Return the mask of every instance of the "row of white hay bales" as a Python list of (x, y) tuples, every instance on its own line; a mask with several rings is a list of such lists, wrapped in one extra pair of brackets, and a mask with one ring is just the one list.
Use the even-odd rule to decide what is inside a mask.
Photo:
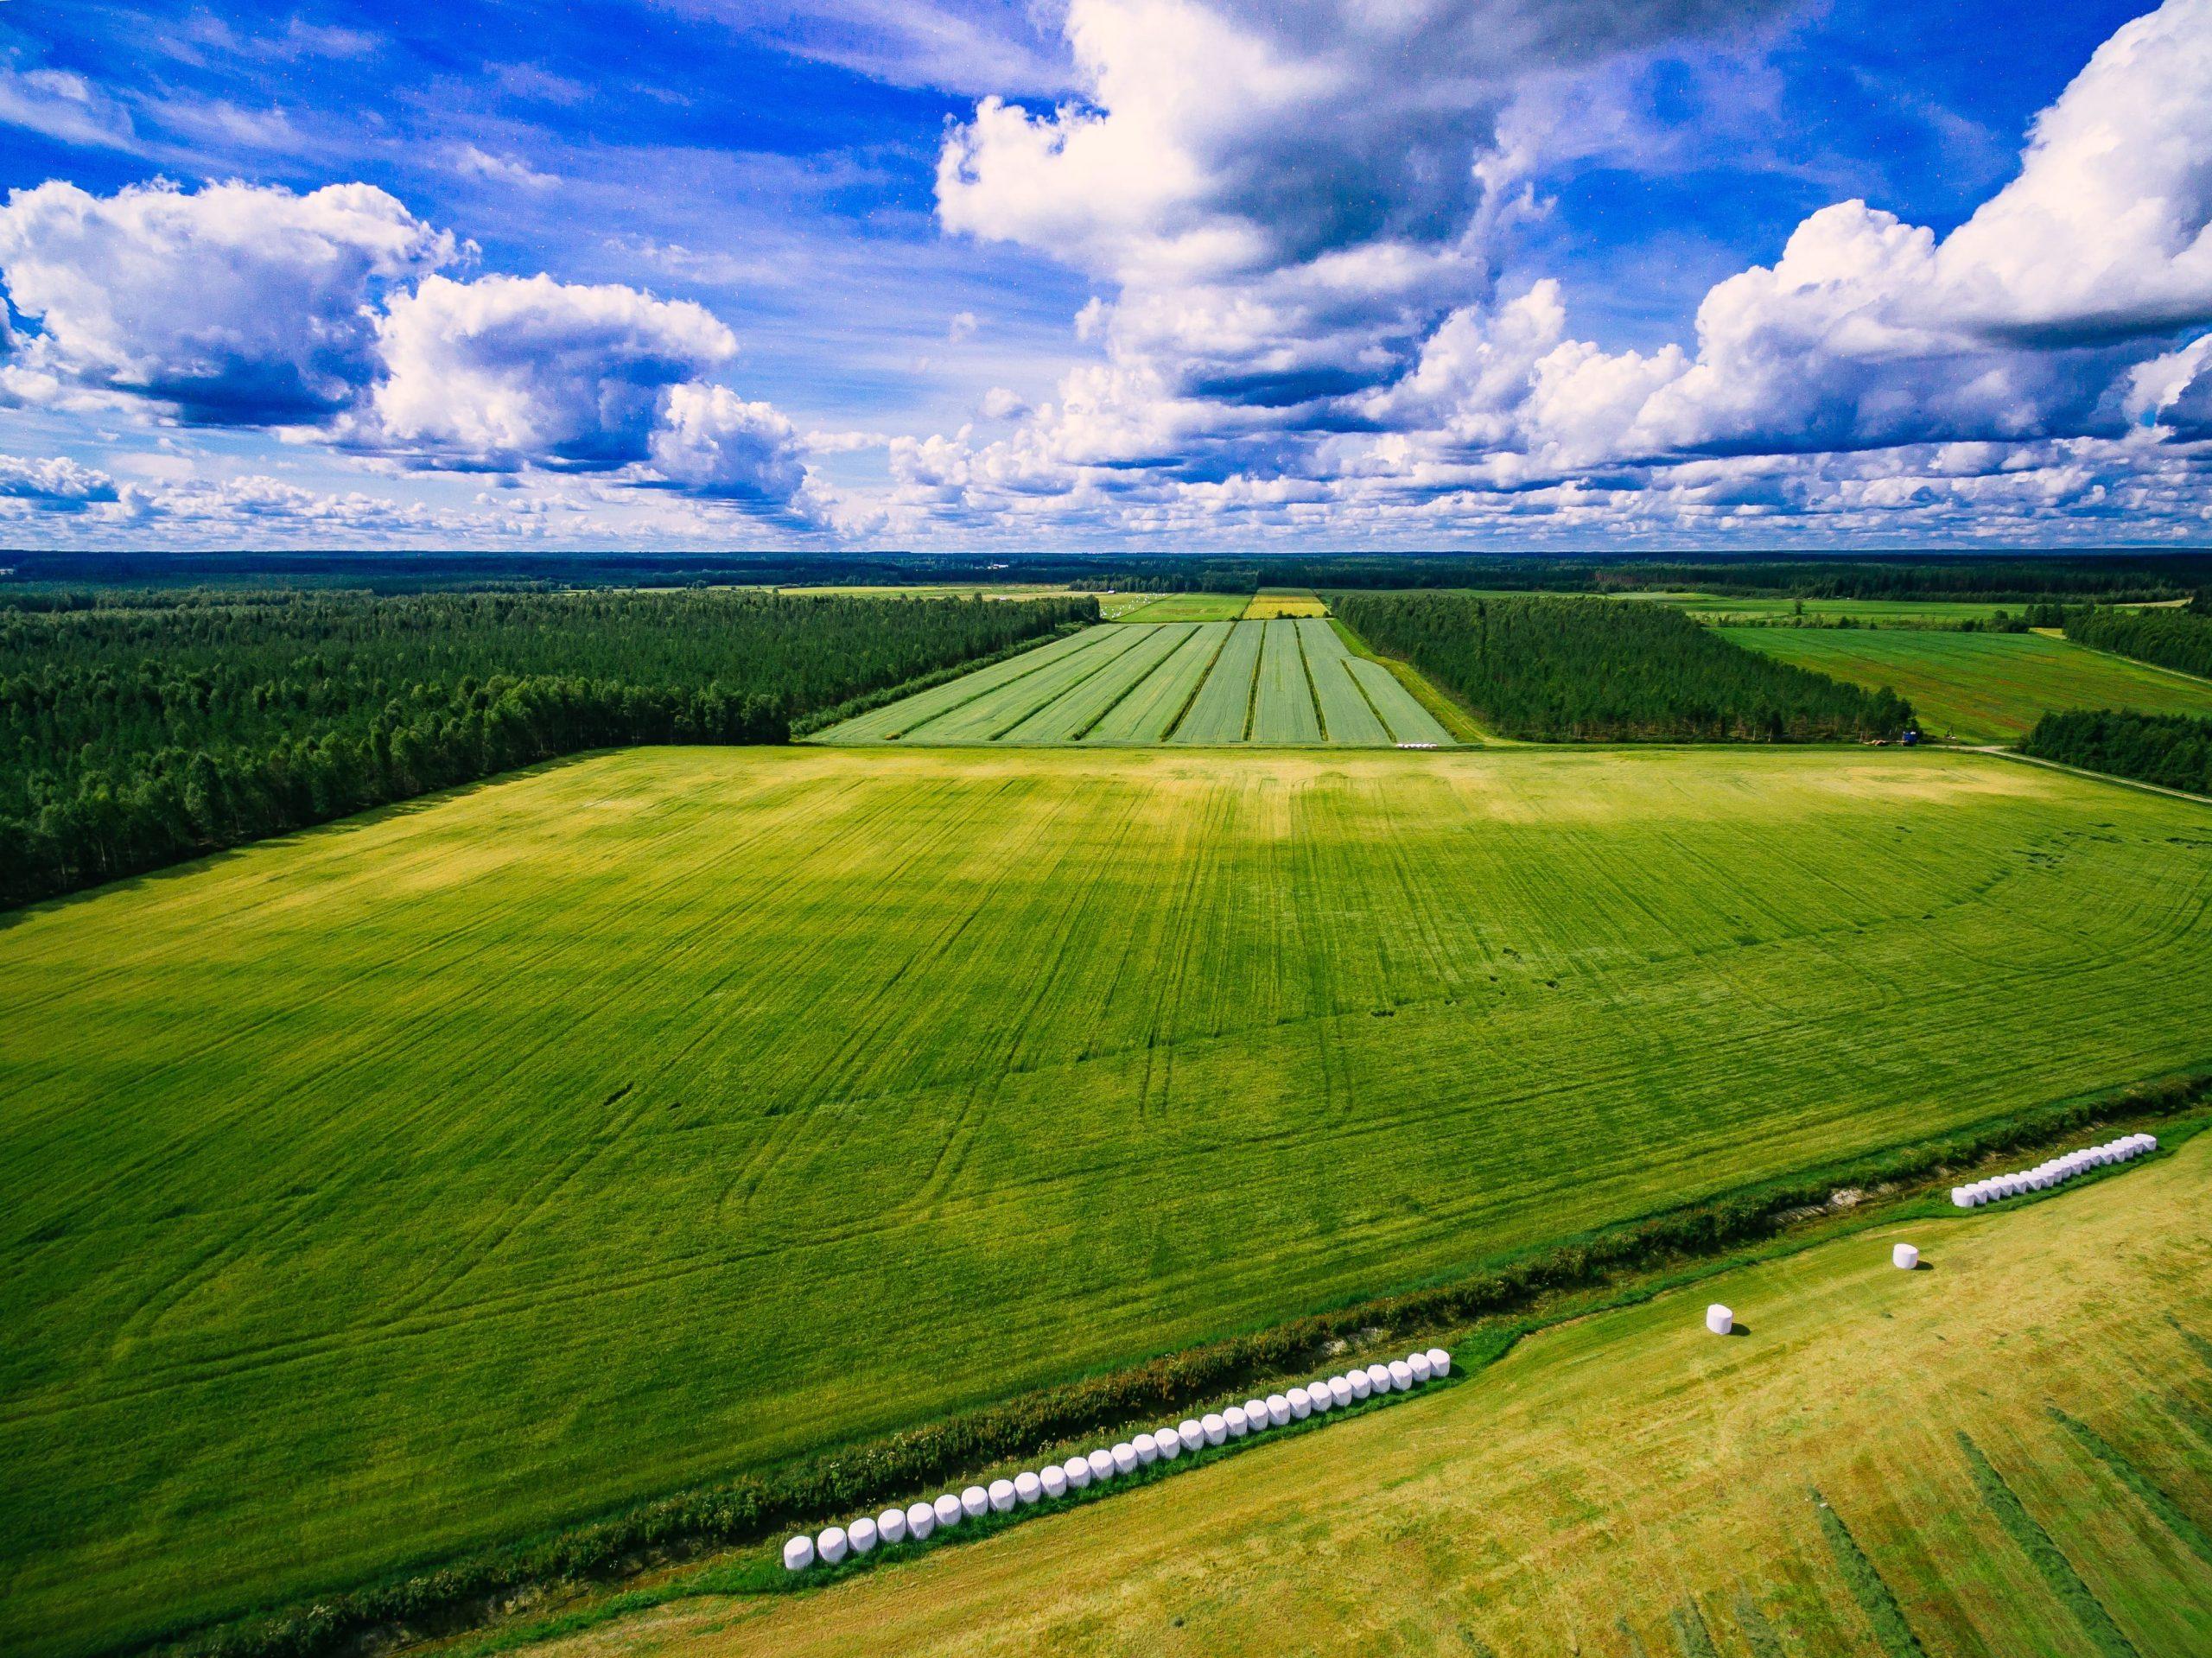
[(2028, 1170), (1999, 1175), (1952, 1189), (1951, 1198), (1956, 1208), (1967, 1209), (2031, 1191), (2047, 1189), (2098, 1167), (2126, 1161), (2158, 1148), (2157, 1136), (2140, 1132), (2057, 1157)]
[(879, 1545), (922, 1540), (969, 1519), (1059, 1498), (1149, 1466), (1366, 1400), (1404, 1392), (1450, 1372), (1450, 1355), (1441, 1348), (1431, 1348), (1388, 1363), (1377, 1363), (1192, 1419), (1044, 1467), (939, 1496), (855, 1520), (849, 1527), (831, 1526), (813, 1535), (794, 1534), (782, 1546), (783, 1566), (793, 1572), (868, 1553)]

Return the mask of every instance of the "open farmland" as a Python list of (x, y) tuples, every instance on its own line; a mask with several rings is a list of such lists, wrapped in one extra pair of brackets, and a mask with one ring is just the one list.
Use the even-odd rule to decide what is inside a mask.
[(1328, 606), (1309, 589), (1262, 588), (1252, 597), (1242, 614), (1245, 619), (1268, 620), (1279, 618), (1313, 618), (1327, 616)]
[(0, 1648), (35, 1655), (87, 1651), (262, 1600), (290, 1598), (1338, 1300), (1443, 1274), (1582, 1229), (2205, 1058), (2212, 1014), (2212, 842), (2197, 806), (1995, 759), (1923, 752), (847, 751), (647, 749), (587, 759), (24, 912), (0, 932), (0, 1533), (6, 1540)]
[(1899, 630), (1724, 627), (1719, 631), (1738, 644), (1784, 661), (1872, 689), (1887, 685), (1909, 701), (1929, 733), (1971, 743), (2017, 741), (2047, 711), (2082, 708), (2127, 708), (2148, 713), (2212, 715), (2212, 683), (2041, 635)]
[(831, 727), (818, 740), (835, 744), (903, 742), (924, 746), (976, 744), (1141, 744), (1389, 746), (1397, 744), (1448, 745), (1455, 740), (1384, 667), (1354, 657), (1325, 616), (1271, 620), (1103, 625)]
[(1242, 594), (1178, 593), (1147, 598), (1139, 595), (1129, 595), (1137, 601), (1128, 608), (1109, 612), (1114, 619), (1133, 623), (1234, 620), (1244, 615), (1249, 600)]
[[(646, 1648), (668, 1658), (898, 1654), (1433, 1652), (1731, 1655), (1731, 1658), (1955, 1658), (1995, 1654), (2189, 1658), (2212, 1649), (2212, 1329), (2202, 1287), (2212, 1269), (2212, 1136), (2198, 1135), (2174, 1159), (2016, 1212), (1891, 1224), (1531, 1337), (1487, 1370), (1326, 1432), (1254, 1447), (1211, 1467), (812, 1593), (681, 1604), (580, 1640), (532, 1648), (551, 1658)], [(1716, 1341), (1698, 1319), (1708, 1298), (1736, 1307), (1749, 1333)], [(1892, 1239), (1916, 1240), (1933, 1270), (1900, 1274), (1887, 1261)]]

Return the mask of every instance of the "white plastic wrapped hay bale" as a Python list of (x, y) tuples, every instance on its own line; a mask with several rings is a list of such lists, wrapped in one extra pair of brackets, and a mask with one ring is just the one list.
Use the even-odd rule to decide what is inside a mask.
[(915, 1540), (924, 1540), (931, 1535), (936, 1525), (936, 1512), (933, 1504), (926, 1502), (917, 1502), (907, 1508), (906, 1514), (907, 1534)]
[(908, 1530), (908, 1517), (906, 1510), (894, 1506), (887, 1508), (876, 1516), (876, 1527), (880, 1540), (886, 1544), (896, 1544), (906, 1540)]
[(1725, 1336), (1732, 1333), (1734, 1324), (1732, 1311), (1723, 1304), (1709, 1305), (1706, 1315), (1707, 1328), (1713, 1334)]
[(1388, 1367), (1377, 1362), (1366, 1367), (1366, 1373), (1372, 1392), (1376, 1394), (1387, 1395), (1394, 1390), (1394, 1383)]
[(1293, 1418), (1287, 1397), (1281, 1394), (1271, 1394), (1264, 1402), (1268, 1425), (1273, 1426), (1286, 1426)]
[(1221, 1415), (1230, 1438), (1239, 1439), (1245, 1437), (1252, 1426), (1249, 1413), (1243, 1407), (1232, 1405), (1224, 1409)]
[(847, 1534), (843, 1528), (833, 1525), (821, 1531), (815, 1539), (817, 1557), (823, 1563), (834, 1565), (842, 1561), (846, 1556), (848, 1546)]
[(1305, 1386), (1310, 1408), (1316, 1413), (1325, 1413), (1334, 1407), (1335, 1400), (1326, 1380), (1317, 1380)]
[(1090, 1484), (1092, 1477), (1090, 1465), (1086, 1457), (1074, 1456), (1067, 1459), (1062, 1465), (1065, 1477), (1070, 1488), (1077, 1490), (1084, 1490)]
[(1178, 1435), (1185, 1450), (1195, 1452), (1209, 1442), (1211, 1436), (1203, 1423), (1197, 1419), (1185, 1419), (1178, 1426)]
[(1387, 1368), (1395, 1390), (1402, 1392), (1410, 1391), (1414, 1385), (1414, 1376), (1409, 1365), (1403, 1360), (1391, 1362)]
[(964, 1509), (961, 1496), (956, 1493), (945, 1493), (936, 1498), (932, 1506), (938, 1528), (949, 1529), (957, 1527), (963, 1516)]
[(852, 1552), (855, 1556), (863, 1555), (872, 1551), (880, 1538), (878, 1522), (873, 1518), (863, 1516), (856, 1519), (848, 1529), (848, 1537)]
[(1109, 1453), (1117, 1474), (1125, 1475), (1136, 1471), (1141, 1463), (1131, 1442), (1119, 1442), (1111, 1447)]
[(1907, 1271), (1916, 1270), (1919, 1265), (1919, 1252), (1916, 1245), (1901, 1242), (1894, 1245), (1892, 1252), (1892, 1263), (1897, 1269)]
[(1070, 1490), (1071, 1483), (1065, 1468), (1060, 1464), (1049, 1464), (1039, 1471), (1038, 1477), (1041, 1490), (1046, 1497), (1056, 1499), (1065, 1496)]
[(1433, 1376), (1440, 1378), (1450, 1375), (1451, 1356), (1448, 1351), (1439, 1347), (1433, 1347), (1427, 1350), (1426, 1356), (1430, 1364)]
[(1338, 1407), (1342, 1407), (1352, 1402), (1355, 1396), (1351, 1381), (1346, 1375), (1339, 1375), (1330, 1378), (1327, 1386), (1334, 1405)]
[(1153, 1434), (1156, 1456), (1162, 1461), (1173, 1461), (1179, 1458), (1183, 1449), (1181, 1436), (1178, 1428), (1164, 1427)]
[(1363, 1368), (1347, 1372), (1347, 1384), (1355, 1399), (1364, 1400), (1370, 1396), (1373, 1390), (1371, 1379)]
[(987, 1489), (988, 1507), (992, 1511), (1001, 1513), (1011, 1511), (1017, 1502), (1016, 1489), (1013, 1481), (1002, 1477), (993, 1480)]
[(2146, 1153), (2156, 1150), (2159, 1141), (2155, 1134), (2148, 1133), (2142, 1133), (2136, 1137), (2143, 1151)]
[(1432, 1367), (1425, 1351), (1415, 1351), (1408, 1355), (1405, 1362), (1408, 1367), (1416, 1383), (1425, 1383), (1430, 1380), (1433, 1374)]
[(1294, 1386), (1287, 1391), (1284, 1396), (1291, 1420), (1301, 1420), (1307, 1419), (1312, 1413), (1312, 1403), (1306, 1389), (1301, 1386)]
[(1228, 1438), (1228, 1428), (1224, 1414), (1209, 1412), (1203, 1419), (1202, 1423), (1205, 1441), (1211, 1445), (1220, 1445)]
[(1147, 1432), (1140, 1432), (1130, 1441), (1140, 1465), (1151, 1465), (1159, 1459), (1160, 1453), (1154, 1436)]
[(1268, 1401), (1261, 1399), (1253, 1399), (1245, 1401), (1244, 1407), (1249, 1426), (1254, 1431), (1264, 1430), (1273, 1425), (1274, 1420)]
[(1016, 1500), (1021, 1506), (1031, 1506), (1038, 1502), (1044, 1494), (1044, 1486), (1039, 1474), (1033, 1471), (1023, 1471), (1016, 1475), (1013, 1482)]
[(782, 1560), (785, 1571), (794, 1572), (804, 1571), (813, 1564), (816, 1557), (816, 1543), (811, 1536), (802, 1534), (791, 1537), (782, 1547)]
[(959, 1499), (963, 1515), (970, 1518), (980, 1517), (988, 1512), (992, 1507), (988, 1489), (980, 1485), (972, 1485), (962, 1490)]
[(1101, 1448), (1090, 1452), (1087, 1460), (1093, 1483), (1102, 1483), (1113, 1479), (1116, 1471), (1116, 1458), (1109, 1449)]

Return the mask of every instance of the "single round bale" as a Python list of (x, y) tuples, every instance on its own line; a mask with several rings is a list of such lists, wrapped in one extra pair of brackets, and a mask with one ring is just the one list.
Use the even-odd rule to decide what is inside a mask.
[(816, 1538), (816, 1547), (818, 1557), (823, 1563), (834, 1565), (842, 1561), (847, 1553), (848, 1538), (843, 1528), (833, 1525), (822, 1530)]
[(1291, 1418), (1294, 1420), (1305, 1420), (1311, 1415), (1313, 1406), (1306, 1389), (1301, 1386), (1294, 1386), (1284, 1394)]
[(1363, 1400), (1369, 1398), (1373, 1391), (1372, 1381), (1363, 1368), (1347, 1372), (1347, 1384), (1355, 1399)]
[(993, 1481), (987, 1489), (988, 1506), (992, 1511), (1002, 1513), (1011, 1511), (1017, 1502), (1016, 1488), (1013, 1481), (1000, 1477)]
[(1033, 1471), (1023, 1471), (1015, 1476), (1013, 1483), (1017, 1502), (1023, 1506), (1034, 1505), (1044, 1494), (1044, 1488), (1039, 1474)]
[(925, 1502), (918, 1502), (906, 1508), (906, 1517), (908, 1536), (918, 1541), (926, 1540), (933, 1532), (936, 1523), (934, 1505)]
[(1076, 1456), (1067, 1459), (1062, 1465), (1065, 1479), (1071, 1489), (1079, 1490), (1087, 1488), (1091, 1482), (1091, 1469), (1087, 1458)]
[(1246, 1401), (1243, 1407), (1249, 1428), (1255, 1432), (1268, 1428), (1274, 1420), (1268, 1401), (1260, 1398)]
[(963, 1516), (964, 1510), (962, 1498), (957, 1493), (944, 1493), (935, 1499), (932, 1510), (938, 1528), (949, 1529), (957, 1526)]
[(1334, 1404), (1339, 1407), (1349, 1405), (1356, 1396), (1351, 1381), (1346, 1375), (1339, 1375), (1331, 1378), (1328, 1386)]
[(1221, 1413), (1230, 1438), (1240, 1439), (1246, 1436), (1252, 1426), (1249, 1414), (1242, 1406), (1230, 1406)]
[(1140, 1464), (1150, 1465), (1159, 1460), (1160, 1453), (1154, 1436), (1149, 1432), (1139, 1432), (1130, 1442)]
[(1039, 1471), (1038, 1477), (1044, 1496), (1055, 1499), (1065, 1496), (1071, 1488), (1070, 1477), (1064, 1466), (1058, 1464), (1049, 1464)]
[(967, 1517), (980, 1517), (988, 1512), (992, 1505), (988, 1488), (978, 1485), (972, 1485), (961, 1491), (959, 1501), (963, 1515)]
[(1305, 1388), (1310, 1408), (1316, 1413), (1325, 1413), (1333, 1407), (1335, 1401), (1326, 1380), (1317, 1380), (1307, 1384)]
[(1112, 1446), (1109, 1453), (1116, 1473), (1124, 1475), (1136, 1471), (1141, 1465), (1141, 1461), (1132, 1442), (1120, 1442)]
[(1416, 1351), (1408, 1355), (1405, 1362), (1408, 1367), (1416, 1383), (1425, 1383), (1432, 1378), (1433, 1369), (1426, 1353), (1422, 1351)]
[(1099, 1448), (1088, 1454), (1087, 1463), (1094, 1483), (1102, 1483), (1110, 1480), (1117, 1471), (1116, 1459), (1110, 1449)]
[(1210, 1440), (1210, 1436), (1205, 1426), (1197, 1419), (1185, 1419), (1178, 1426), (1178, 1435), (1185, 1450), (1195, 1452)]
[(1729, 1335), (1733, 1330), (1734, 1316), (1732, 1310), (1724, 1305), (1716, 1303), (1709, 1305), (1706, 1315), (1706, 1324), (1708, 1330), (1717, 1335)]
[(1292, 1410), (1287, 1396), (1281, 1394), (1271, 1394), (1264, 1402), (1269, 1425), (1275, 1426), (1287, 1425), (1292, 1419)]
[(1205, 1442), (1211, 1445), (1218, 1445), (1224, 1443), (1228, 1435), (1228, 1428), (1224, 1415), (1209, 1412), (1203, 1419), (1202, 1426)]
[(803, 1534), (791, 1537), (782, 1547), (782, 1559), (785, 1570), (794, 1572), (802, 1571), (813, 1565), (816, 1556), (816, 1545), (812, 1537)]
[(1893, 1266), (1897, 1269), (1908, 1271), (1916, 1270), (1919, 1264), (1919, 1252), (1916, 1245), (1900, 1242), (1893, 1246), (1892, 1255)]
[(848, 1538), (853, 1554), (862, 1555), (872, 1551), (879, 1539), (879, 1526), (876, 1520), (863, 1515), (855, 1520), (849, 1528)]
[(1393, 1387), (1400, 1392), (1410, 1391), (1414, 1385), (1414, 1380), (1410, 1366), (1403, 1360), (1392, 1362), (1388, 1367)]
[(1378, 1363), (1371, 1364), (1366, 1368), (1366, 1374), (1373, 1392), (1377, 1394), (1387, 1394), (1392, 1391), (1394, 1387), (1393, 1380), (1387, 1366)]
[(1162, 1460), (1173, 1461), (1182, 1453), (1182, 1442), (1179, 1430), (1173, 1427), (1163, 1427), (1153, 1435), (1156, 1456)]
[(876, 1516), (876, 1526), (880, 1540), (887, 1545), (904, 1542), (908, 1534), (908, 1515), (906, 1510), (894, 1506), (882, 1511)]
[(1448, 1351), (1439, 1347), (1433, 1347), (1427, 1350), (1426, 1356), (1431, 1364), (1433, 1377), (1443, 1377), (1449, 1375), (1451, 1365), (1451, 1356)]

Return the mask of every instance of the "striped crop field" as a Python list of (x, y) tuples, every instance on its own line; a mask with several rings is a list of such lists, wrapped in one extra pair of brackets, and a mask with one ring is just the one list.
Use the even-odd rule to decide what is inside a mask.
[(1105, 624), (837, 725), (816, 739), (829, 744), (1145, 744), (1375, 746), (1452, 744), (1453, 738), (1384, 667), (1353, 656), (1332, 623), (1321, 616), (1274, 620)]
[[(2005, 1217), (1887, 1225), (1529, 1337), (1488, 1369), (1325, 1432), (1261, 1444), (1211, 1466), (810, 1593), (686, 1602), (532, 1651), (554, 1658), (648, 1649), (663, 1658), (1117, 1653), (1163, 1650), (1203, 1658), (1356, 1651), (1731, 1658), (2195, 1658), (2212, 1648), (2212, 1134), (2198, 1134), (2173, 1159)], [(1737, 1309), (1745, 1333), (1717, 1339), (1699, 1321), (1708, 1299)], [(1893, 1271), (1889, 1243), (1916, 1241), (1933, 1270)]]
[(2012, 742), (2024, 736), (2044, 712), (2068, 709), (2126, 708), (2149, 713), (2212, 716), (2212, 683), (2042, 635), (1863, 628), (1722, 627), (1719, 631), (1737, 644), (1872, 689), (1886, 684), (1909, 701), (1928, 733), (1966, 742)]
[[(1941, 752), (800, 747), (640, 749), (581, 759), (16, 913), (0, 931), (0, 1651), (42, 1658), (100, 1651), (257, 1604), (283, 1603), (1330, 1305), (1461, 1272), (1576, 1232), (2212, 1058), (2212, 842), (2201, 806), (1990, 756)], [(1543, 1490), (1564, 1504), (1622, 1476), (1617, 1435)], [(1056, 645), (1045, 670), (1077, 683), (1148, 645), (1141, 627), (1116, 650)], [(2092, 1247), (2048, 1280), (2055, 1295), (2094, 1290)], [(2028, 1459), (1977, 1426), (1977, 1441), (2009, 1479)], [(2116, 1445), (2137, 1427), (2057, 1398)], [(2019, 1474), (2023, 1501), (2040, 1513), (2057, 1481)], [(1407, 1564), (1456, 1553), (1408, 1533)], [(2120, 1260), (2172, 1241), (2143, 1227)], [(1681, 1491), (1725, 1493), (1709, 1469)]]

